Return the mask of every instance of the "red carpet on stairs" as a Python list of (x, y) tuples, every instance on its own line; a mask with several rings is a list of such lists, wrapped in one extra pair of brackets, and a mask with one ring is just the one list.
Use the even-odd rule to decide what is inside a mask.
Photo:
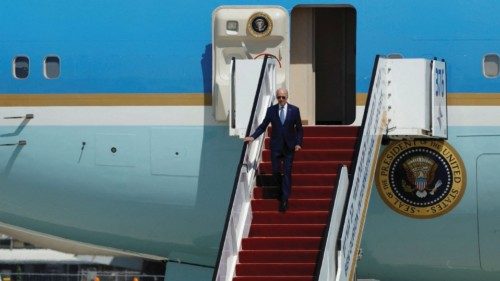
[(353, 155), (358, 131), (358, 127), (342, 126), (304, 126), (304, 136), (303, 149), (295, 154), (292, 178), (292, 192), (289, 202), (289, 210), (285, 213), (278, 212), (279, 203), (278, 198), (279, 189), (272, 186), (269, 139), (266, 139), (262, 162), (259, 167), (259, 175), (257, 179), (257, 186), (254, 190), (252, 204), (252, 221), (249, 237), (242, 240), (242, 248), (239, 254), (234, 281), (314, 281), (316, 265), (328, 217), (328, 213), (334, 192), (333, 185), (336, 181), (338, 164), (350, 165)]

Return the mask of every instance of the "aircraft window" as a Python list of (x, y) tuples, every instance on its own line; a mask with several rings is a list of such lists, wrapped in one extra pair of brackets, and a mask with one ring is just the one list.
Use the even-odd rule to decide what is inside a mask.
[(500, 69), (499, 70), (500, 59), (498, 55), (496, 54), (488, 54), (484, 56), (483, 61), (483, 73), (486, 77), (491, 78), (493, 78), (498, 77)]
[(387, 55), (388, 58), (399, 59), (403, 58), (403, 55), (398, 53), (392, 53)]
[(49, 56), (45, 58), (44, 65), (44, 74), (46, 78), (51, 79), (55, 79), (59, 77), (60, 73), (60, 61), (59, 57), (55, 56)]
[(29, 73), (29, 58), (24, 56), (17, 56), (19, 57), (15, 57), (13, 66), (14, 68), (14, 76), (19, 79), (24, 79), (28, 77)]

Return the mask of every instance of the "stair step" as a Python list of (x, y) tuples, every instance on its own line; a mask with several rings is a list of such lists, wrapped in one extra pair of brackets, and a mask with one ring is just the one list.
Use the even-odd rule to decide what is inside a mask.
[[(303, 126), (303, 135), (309, 137), (337, 136), (339, 137), (343, 136), (352, 137), (357, 137), (359, 129), (359, 126)], [(268, 135), (270, 135), (272, 131), (272, 127), (268, 127)]]
[[(289, 199), (311, 199), (332, 198), (335, 188), (332, 186), (292, 186), (292, 192)], [(253, 190), (254, 199), (277, 199), (279, 195), (279, 187), (255, 187)]]
[(319, 254), (319, 250), (242, 250), (239, 254), (239, 262), (242, 263), (306, 263), (315, 262)]
[[(337, 174), (320, 174), (316, 175), (304, 174), (292, 174), (292, 186), (325, 186), (332, 185), (336, 182)], [(257, 175), (257, 185), (260, 186), (277, 186), (277, 185), (272, 175)]]
[[(337, 172), (339, 165), (346, 165), (349, 169), (352, 161), (294, 161), (292, 169), (293, 174), (333, 174)], [(259, 174), (272, 174), (272, 162), (261, 162), (259, 168)]]
[[(325, 197), (324, 199), (289, 199), (288, 206), (288, 211), (327, 211), (330, 209), (331, 201), (331, 197), (329, 198)], [(257, 200), (252, 200), (251, 204), (253, 211), (273, 211), (278, 210), (280, 202), (275, 199), (261, 199)]]
[[(334, 160), (339, 161), (351, 161), (354, 154), (354, 149), (345, 149), (323, 150), (316, 150), (312, 149), (308, 150), (305, 149), (295, 153), (294, 157), (294, 161), (330, 161)], [(262, 151), (262, 160), (266, 162), (270, 162), (270, 150), (266, 149)]]
[[(357, 138), (355, 136), (349, 137), (314, 137), (304, 136), (302, 146), (303, 149), (354, 149), (356, 142)], [(265, 148), (270, 150), (270, 139), (268, 136), (265, 140)]]
[(327, 224), (284, 224), (280, 225), (266, 224), (252, 224), (250, 230), (249, 237), (321, 237), (324, 233), (325, 228)]
[(272, 263), (246, 263), (244, 264), (237, 264), (236, 269), (236, 275), (239, 276), (295, 276), (300, 275), (305, 276), (310, 275), (310, 276), (314, 275), (316, 263), (287, 263), (283, 264), (279, 263), (274, 264)]
[(252, 223), (261, 224), (312, 224), (321, 224), (325, 223), (328, 217), (329, 211), (288, 211), (284, 213), (280, 213), (277, 209), (276, 211), (253, 211), (253, 216)]
[(320, 244), (322, 237), (250, 237), (242, 239), (242, 249), (245, 250), (319, 250)]

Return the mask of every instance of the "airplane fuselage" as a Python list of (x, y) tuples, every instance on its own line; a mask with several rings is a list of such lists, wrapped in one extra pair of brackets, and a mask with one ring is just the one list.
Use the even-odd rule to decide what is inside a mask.
[[(239, 139), (228, 135), (228, 123), (215, 118), (212, 93), (212, 12), (222, 5), (269, 5), (263, 2), (254, 3), (207, 1), (168, 2), (155, 0), (142, 3), (129, 1), (95, 2), (84, 1), (37, 3), (29, 1), (4, 2), (0, 4), (0, 145), (0, 183), (0, 232), (15, 234), (38, 243), (77, 252), (130, 254), (147, 258), (176, 260), (195, 265), (214, 267), (242, 144)], [(289, 12), (291, 29), (295, 27), (294, 12), (303, 9), (331, 9), (348, 7), (355, 10), (355, 45), (349, 50), (355, 54), (353, 111), (358, 113), (349, 124), (359, 125), (370, 78), (373, 59), (377, 54), (408, 57), (445, 58), (447, 65), (448, 114), (448, 142), (463, 161), (465, 171), (463, 196), (445, 214), (416, 219), (401, 213), (412, 207), (394, 202), (392, 207), (385, 203), (374, 186), (362, 245), (363, 257), (359, 263), (358, 276), (385, 280), (494, 280), (500, 277), (498, 183), (497, 163), (500, 159), (500, 81), (495, 68), (500, 38), (492, 31), (500, 28), (500, 21), (491, 13), (500, 9), (497, 1), (418, 1), (380, 1), (314, 2), (278, 1), (271, 4), (281, 6)], [(290, 100), (306, 103), (312, 93), (290, 91)], [(320, 118), (309, 103), (304, 110), (311, 126)], [(60, 60), (50, 66), (60, 70), (53, 79), (48, 64), (54, 56)], [(450, 202), (431, 206), (438, 213)], [(301, 76), (290, 74), (290, 83), (301, 80)], [(301, 64), (292, 58), (290, 64)]]

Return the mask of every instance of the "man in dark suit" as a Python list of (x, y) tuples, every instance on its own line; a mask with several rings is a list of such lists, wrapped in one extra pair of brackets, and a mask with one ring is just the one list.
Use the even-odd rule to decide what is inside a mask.
[[(299, 108), (287, 102), (288, 98), (288, 91), (282, 87), (276, 91), (276, 97), (278, 104), (272, 106), (267, 109), (266, 115), (263, 121), (251, 136), (245, 138), (244, 141), (251, 142), (262, 134), (270, 123), (272, 124), (271, 143), (270, 142), (271, 150), (272, 171), (275, 182), (279, 184), (281, 188), (280, 204), (279, 211), (284, 212), (288, 209), (288, 201), (291, 191), (291, 177), (294, 152), (301, 150), (303, 136), (303, 132)], [(283, 161), (283, 177), (281, 174), (281, 169)]]

